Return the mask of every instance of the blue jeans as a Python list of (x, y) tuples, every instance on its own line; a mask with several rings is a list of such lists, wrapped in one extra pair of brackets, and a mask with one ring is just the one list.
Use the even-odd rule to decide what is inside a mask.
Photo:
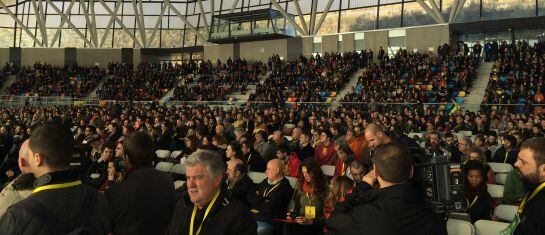
[(268, 223), (260, 221), (257, 221), (257, 234), (260, 235), (272, 235), (274, 230), (274, 226)]

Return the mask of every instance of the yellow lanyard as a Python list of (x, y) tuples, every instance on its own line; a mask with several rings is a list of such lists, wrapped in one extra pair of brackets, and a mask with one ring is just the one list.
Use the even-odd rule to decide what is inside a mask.
[[(218, 190), (215, 195), (213, 199), (207, 207), (204, 216), (200, 225), (196, 233), (196, 235), (197, 235), (200, 233), (202, 226), (202, 225), (218, 197), (220, 192), (220, 190)], [(194, 221), (196, 214), (197, 210), (197, 206), (195, 205), (192, 213), (191, 220), (189, 235), (193, 235)]]
[(507, 161), (509, 152), (506, 150), (506, 155), (505, 156), (504, 163), (508, 162)]
[(312, 206), (312, 200), (310, 195), (307, 191), (306, 195), (309, 201), (309, 205)]
[(265, 190), (263, 196), (266, 197), (275, 189), (280, 185), (280, 183), (279, 181), (276, 185), (267, 191), (268, 190)]
[(250, 154), (247, 160), (247, 164), (249, 164), (252, 157), (252, 154)]
[(37, 193), (41, 191), (53, 189), (57, 189), (70, 187), (78, 185), (80, 185), (83, 183), (79, 180), (71, 182), (70, 182), (58, 184), (53, 184), (41, 186), (34, 189), (32, 193)]
[(468, 206), (465, 211), (467, 212), (477, 201), (478, 200), (478, 196), (476, 196), (473, 200), (471, 204), (469, 204), (469, 199), (468, 201), (466, 197), (466, 201), (468, 205)]
[(345, 174), (345, 165), (343, 161), (342, 163), (341, 176), (344, 176)]
[(530, 195), (528, 198), (529, 193), (526, 194), (521, 203), (518, 209), (517, 213), (520, 214), (522, 213), (528, 201), (529, 201), (537, 195), (545, 186), (545, 182), (544, 182), (536, 188)]

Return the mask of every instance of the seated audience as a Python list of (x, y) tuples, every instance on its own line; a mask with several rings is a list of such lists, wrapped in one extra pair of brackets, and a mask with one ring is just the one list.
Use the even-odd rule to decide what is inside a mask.
[(240, 234), (254, 235), (258, 231), (255, 220), (252, 216), (252, 214), (244, 204), (228, 194), (222, 186), (223, 182), (223, 176), (226, 171), (225, 164), (216, 153), (208, 150), (199, 150), (189, 156), (185, 163), (187, 167), (187, 191), (183, 193), (181, 198), (174, 209), (174, 213), (166, 234), (205, 234), (236, 235)]
[(466, 177), (465, 189), (466, 201), (466, 207), (465, 211), (469, 214), (472, 223), (482, 219), (489, 220), (490, 218), (492, 204), (493, 202), (491, 197), (487, 190), (487, 184), (485, 180), (486, 175), (485, 170), (485, 165), (481, 162), (477, 160), (469, 160), (464, 166), (464, 173)]
[(274, 159), (268, 162), (266, 172), (267, 178), (258, 184), (255, 190), (249, 192), (247, 196), (248, 201), (251, 205), (252, 211), (257, 222), (257, 235), (267, 235), (278, 234), (281, 230), (281, 224), (273, 219), (278, 219), (285, 218), (288, 204), (293, 194), (293, 190), (288, 180), (284, 176), (282, 169), (283, 169), (283, 164), (281, 160), (277, 159)]
[(284, 167), (283, 172), (284, 170), (284, 175), (290, 177), (299, 178), (299, 177), (301, 173), (301, 161), (294, 152), (291, 152), (288, 145), (282, 143), (276, 147), (276, 154), (277, 158), (281, 160), (283, 163)]
[(293, 219), (295, 223), (284, 223), (284, 235), (295, 234), (323, 234), (324, 206), (324, 201), (326, 197), (328, 188), (326, 178), (319, 165), (312, 157), (304, 160), (301, 167), (302, 177), (299, 177), (299, 186), (294, 195), (295, 207), (288, 215), (288, 219)]
[(232, 159), (227, 162), (227, 173), (226, 171), (227, 179), (227, 194), (230, 195), (241, 202), (250, 207), (250, 205), (247, 200), (246, 196), (250, 190), (254, 189), (255, 185), (253, 181), (247, 176), (248, 170), (247, 171), (248, 166), (240, 159)]

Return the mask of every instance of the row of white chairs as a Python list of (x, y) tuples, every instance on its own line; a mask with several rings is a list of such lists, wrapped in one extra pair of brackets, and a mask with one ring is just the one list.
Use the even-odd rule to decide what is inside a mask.
[(168, 173), (172, 173), (176, 174), (185, 175), (186, 172), (186, 168), (185, 164), (176, 164), (169, 162), (159, 162), (155, 167), (157, 170)]
[(168, 159), (166, 158), (175, 159), (180, 153), (181, 155), (182, 151), (172, 151), (172, 152), (168, 150), (156, 150), (156, 152), (155, 152), (158, 158), (163, 159)]
[(447, 220), (447, 231), (449, 235), (499, 235), (501, 231), (508, 227), (510, 223), (506, 223), (488, 220), (482, 220), (476, 221), (474, 225), (467, 221), (452, 219)]
[[(266, 173), (258, 172), (251, 172), (251, 171), (247, 173), (250, 178), (254, 183), (258, 184), (260, 183), (268, 177), (264, 174)], [(286, 177), (289, 181), (290, 184), (292, 188), (296, 188), (298, 186), (298, 182), (297, 178), (291, 177), (286, 176)]]

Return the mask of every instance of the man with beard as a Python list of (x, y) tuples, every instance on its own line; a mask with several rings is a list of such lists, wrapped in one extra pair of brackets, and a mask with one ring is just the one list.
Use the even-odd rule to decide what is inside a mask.
[(519, 177), (525, 184), (527, 189), (527, 193), (523, 198), (513, 222), (507, 229), (514, 232), (508, 234), (520, 235), (524, 234), (529, 235), (545, 234), (545, 210), (542, 208), (545, 208), (545, 184), (545, 137), (531, 138), (522, 144), (515, 166), (519, 172)]
[(246, 197), (249, 191), (255, 187), (253, 182), (247, 174), (248, 168), (246, 164), (240, 159), (233, 159), (227, 162), (227, 169), (226, 173), (227, 179), (227, 194), (230, 195), (241, 202), (245, 204), (249, 207), (250, 205), (247, 200)]

